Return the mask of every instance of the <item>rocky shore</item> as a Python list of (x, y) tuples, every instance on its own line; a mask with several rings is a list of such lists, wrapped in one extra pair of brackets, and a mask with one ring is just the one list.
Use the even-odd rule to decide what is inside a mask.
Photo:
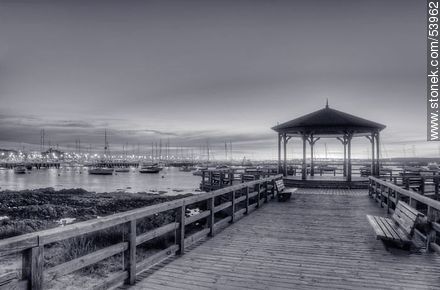
[(92, 219), (99, 217), (164, 202), (191, 195), (191, 193), (174, 196), (160, 195), (156, 193), (149, 193), (145, 192), (133, 193), (122, 192), (100, 193), (89, 192), (83, 189), (71, 189), (55, 190), (52, 188), (41, 188), (43, 189), (16, 191), (0, 191), (0, 239), (6, 238), (22, 234), (58, 226), (63, 222), (77, 222)]

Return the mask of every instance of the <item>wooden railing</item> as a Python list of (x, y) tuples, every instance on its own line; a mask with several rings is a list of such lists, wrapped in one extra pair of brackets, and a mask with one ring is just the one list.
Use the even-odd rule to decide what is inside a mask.
[(416, 228), (415, 232), (426, 244), (428, 249), (431, 249), (440, 254), (440, 244), (439, 246), (440, 239), (436, 237), (440, 234), (440, 202), (438, 201), (422, 195), (416, 192), (402, 188), (392, 183), (373, 177), (369, 177), (369, 195), (377, 201), (381, 207), (386, 207), (388, 213), (393, 212), (396, 205), (399, 201), (405, 202), (419, 211), (425, 214), (425, 223), (427, 226), (423, 231), (423, 232)]
[(440, 175), (422, 175), (406, 174), (404, 175), (393, 176), (392, 180), (394, 184), (406, 189), (414, 191), (423, 195), (429, 195), (433, 199), (437, 200), (440, 199)]
[[(5, 239), (0, 241), (0, 258), (12, 254), (22, 253), (22, 274), (11, 272), (0, 275), (0, 288), (5, 287), (9, 289), (44, 289), (44, 279), (57, 278), (101, 261), (115, 255), (123, 253), (126, 261), (123, 266), (124, 270), (112, 274), (94, 288), (99, 289), (104, 289), (121, 282), (131, 284), (135, 283), (136, 275), (157, 263), (175, 254), (182, 255), (187, 247), (207, 236), (213, 236), (217, 231), (257, 208), (275, 196), (274, 182), (282, 176), (278, 175), (258, 180), (239, 184), (214, 191), (116, 214), (93, 220)], [(103, 248), (44, 270), (44, 251), (45, 245), (109, 229), (116, 226), (125, 226), (126, 237), (122, 242)], [(136, 256), (137, 246), (146, 242), (173, 232), (175, 233), (175, 243), (163, 250), (137, 263)], [(167, 212), (175, 211), (175, 221), (137, 235), (137, 228), (140, 219)], [(205, 226), (190, 235), (186, 231), (186, 226), (201, 220), (206, 220)], [(203, 203), (206, 209), (195, 215), (186, 217), (186, 208)], [(14, 280), (5, 286), (7, 278)]]

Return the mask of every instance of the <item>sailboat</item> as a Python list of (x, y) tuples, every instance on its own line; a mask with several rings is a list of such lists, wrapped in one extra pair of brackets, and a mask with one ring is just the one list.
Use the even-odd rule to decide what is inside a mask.
[[(130, 168), (126, 166), (121, 167), (115, 168), (115, 172), (121, 173), (125, 173), (130, 172)], [(127, 157), (126, 152), (124, 144), (123, 146), (124, 162), (127, 162)]]
[[(108, 166), (102, 166), (104, 167), (99, 166), (95, 166), (89, 169), (89, 174), (96, 175), (112, 175), (114, 171), (114, 169)], [(108, 146), (106, 129), (105, 131), (105, 141), (104, 152), (104, 156), (107, 156)], [(105, 163), (105, 162), (106, 161), (102, 162)]]

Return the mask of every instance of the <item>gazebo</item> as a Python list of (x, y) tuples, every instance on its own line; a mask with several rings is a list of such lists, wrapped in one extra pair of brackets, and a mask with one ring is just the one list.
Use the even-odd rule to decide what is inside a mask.
[[(307, 142), (310, 146), (310, 175), (314, 177), (314, 146), (317, 141), (322, 138), (335, 138), (342, 143), (344, 150), (344, 155), (343, 174), (346, 178), (346, 182), (351, 182), (352, 178), (351, 161), (351, 143), (353, 137), (366, 137), (371, 143), (372, 149), (371, 174), (375, 176), (379, 174), (380, 167), (379, 160), (380, 153), (379, 138), (380, 132), (387, 126), (330, 108), (327, 101), (325, 108), (300, 117), (273, 127), (272, 129), (278, 133), (278, 172), (282, 171), (285, 176), (287, 175), (287, 156), (286, 149), (288, 141), (293, 137), (297, 137), (302, 138), (303, 156), (301, 172), (303, 181), (307, 179), (307, 171), (306, 156)], [(282, 146), (284, 154), (284, 162), (282, 167), (281, 162)]]

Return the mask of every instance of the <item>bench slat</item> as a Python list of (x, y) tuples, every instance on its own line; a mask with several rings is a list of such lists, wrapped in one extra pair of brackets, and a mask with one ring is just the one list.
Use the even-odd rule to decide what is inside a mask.
[[(386, 219), (381, 217), (375, 216), (374, 217), (377, 223), (381, 228), (385, 235), (384, 234), (384, 238), (391, 240), (396, 240), (396, 239), (393, 235), (393, 231), (390, 231), (386, 225), (386, 222), (383, 220)], [(399, 239), (398, 236), (397, 239)]]
[(405, 243), (411, 240), (407, 233), (404, 232), (392, 219), (386, 219), (386, 220), (388, 223), (388, 227), (392, 229), (396, 235), (398, 240), (399, 238), (401, 242)]
[(414, 227), (414, 221), (408, 220), (410, 219), (405, 219), (402, 215), (397, 212), (399, 211), (395, 211), (395, 214), (393, 214), (392, 219), (396, 221), (403, 230), (409, 234), (413, 233), (412, 232), (412, 228)]
[(386, 228), (389, 234), (390, 234), (390, 238), (394, 240), (400, 240), (399, 234), (397, 233), (396, 232), (394, 228), (394, 221), (390, 219), (386, 218), (376, 217), (376, 218), (384, 228)]
[(373, 228), (376, 234), (377, 238), (378, 240), (379, 238), (380, 237), (384, 237), (385, 235), (385, 234), (374, 218), (374, 216), (368, 215), (367, 216), (367, 220), (368, 220), (370, 224)]
[(410, 243), (411, 241), (411, 236), (410, 236), (401, 229), (400, 227), (396, 226), (395, 227), (396, 232), (399, 234), (400, 239), (402, 243)]
[(415, 216), (423, 216), (423, 214), (412, 207), (406, 203), (404, 202), (398, 202), (402, 204), (401, 205), (399, 205), (407, 211), (411, 213)]
[(16, 272), (7, 272), (9, 273), (1, 274), (0, 277), (0, 286), (10, 283), (12, 280), (17, 279), (18, 279), (18, 273)]
[(406, 234), (411, 235), (418, 218), (424, 215), (404, 202), (398, 202), (396, 208), (392, 217), (399, 225), (400, 227)]
[[(414, 212), (410, 210), (405, 206), (403, 206), (404, 203), (402, 201), (400, 204), (400, 201), (396, 207), (396, 211), (398, 211), (402, 214), (404, 215), (409, 219), (415, 221), (417, 219), (418, 215), (414, 213)], [(402, 205), (400, 205), (401, 203)]]

